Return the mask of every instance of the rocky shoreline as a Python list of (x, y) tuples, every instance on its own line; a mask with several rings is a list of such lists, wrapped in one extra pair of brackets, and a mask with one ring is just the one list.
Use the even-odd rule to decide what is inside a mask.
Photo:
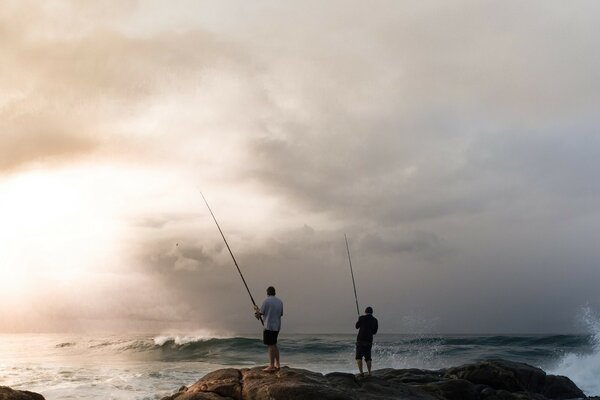
[(542, 370), (526, 364), (500, 360), (493, 360), (434, 371), (415, 369), (383, 369), (375, 371), (372, 376), (360, 377), (347, 373), (339, 373), (321, 374), (306, 370), (285, 367), (275, 373), (263, 372), (260, 368), (244, 369), (223, 369), (211, 372), (189, 387), (183, 387), (176, 393), (161, 400), (345, 400), (380, 400), (395, 399), (418, 400), (546, 400), (587, 399), (585, 395), (570, 379), (560, 376), (548, 375)]
[[(372, 376), (358, 377), (352, 374), (335, 372), (325, 375), (307, 370), (285, 367), (276, 372), (263, 372), (262, 367), (238, 369), (231, 368), (216, 370), (206, 375), (189, 387), (181, 387), (175, 394), (161, 398), (164, 400), (386, 400), (390, 399), (407, 400), (555, 400), (580, 399), (600, 400), (600, 397), (588, 397), (567, 377), (546, 374), (543, 370), (526, 364), (502, 360), (491, 360), (439, 370), (403, 369), (382, 369), (374, 371)], [(44, 400), (44, 396), (32, 392), (15, 390), (0, 385), (0, 400)]]

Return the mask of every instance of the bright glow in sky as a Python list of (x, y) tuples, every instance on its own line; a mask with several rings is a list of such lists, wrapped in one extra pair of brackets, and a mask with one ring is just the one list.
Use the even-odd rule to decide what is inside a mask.
[(600, 222), (600, 145), (598, 107), (600, 103), (600, 5), (594, 1), (501, 1), (339, 2), (135, 1), (0, 1), (0, 122), (0, 331), (137, 330), (190, 332), (201, 329), (246, 332), (257, 328), (245, 290), (199, 194), (201, 189), (216, 213), (257, 300), (273, 284), (286, 302), (285, 330), (300, 332), (344, 332), (355, 315), (343, 235), (349, 236), (361, 304), (373, 305), (385, 331), (562, 332), (573, 330), (576, 312), (584, 304), (600, 310), (597, 233)]

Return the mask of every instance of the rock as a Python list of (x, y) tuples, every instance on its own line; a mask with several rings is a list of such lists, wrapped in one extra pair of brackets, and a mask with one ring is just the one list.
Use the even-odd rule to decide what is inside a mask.
[(374, 371), (372, 376), (359, 377), (346, 373), (331, 373), (325, 375), (307, 370), (285, 367), (276, 372), (263, 372), (261, 368), (243, 369), (224, 369), (211, 372), (189, 387), (183, 387), (176, 393), (161, 400), (372, 400), (398, 399), (403, 400), (559, 400), (585, 398), (584, 394), (566, 377), (548, 375), (542, 370), (526, 364), (500, 360), (494, 360), (465, 365), (458, 367), (434, 371), (415, 369), (385, 369)]
[(14, 390), (9, 387), (4, 386), (0, 386), (0, 400), (45, 400), (44, 397), (40, 394), (28, 391), (24, 391)]
[(474, 383), (485, 385), (498, 390), (505, 390), (509, 392), (525, 392), (542, 395), (546, 398), (559, 400), (585, 398), (584, 394), (570, 379), (560, 376), (548, 375), (542, 370), (527, 364), (501, 360), (492, 360), (445, 369), (445, 377), (464, 379)]
[(541, 393), (546, 397), (552, 399), (559, 399), (563, 400), (577, 398), (583, 398), (584, 396), (583, 392), (568, 378), (563, 376), (559, 376), (547, 375), (545, 383)]
[(425, 384), (422, 388), (440, 398), (450, 400), (478, 400), (480, 397), (476, 387), (473, 383), (463, 379), (451, 379)]
[(284, 367), (276, 373), (265, 373), (260, 368), (256, 368), (248, 370), (242, 370), (243, 397), (235, 400), (247, 399), (262, 400), (292, 399), (303, 400), (315, 399), (330, 400), (345, 400), (347, 397), (344, 390), (340, 390), (340, 386), (332, 384), (321, 374), (305, 370)]
[(474, 383), (483, 384), (498, 390), (506, 390), (510, 392), (521, 391), (525, 390), (533, 392), (539, 392), (544, 385), (546, 373), (543, 370), (524, 364), (501, 360), (495, 361), (487, 361), (446, 369), (445, 375), (452, 378), (464, 379)]

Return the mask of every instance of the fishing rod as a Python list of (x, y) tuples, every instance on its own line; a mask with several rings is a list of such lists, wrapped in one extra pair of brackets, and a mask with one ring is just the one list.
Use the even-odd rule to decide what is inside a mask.
[[(204, 195), (200, 192), (201, 195), (210, 213), (213, 218), (230, 254), (246, 289), (252, 302), (255, 307), (258, 307), (252, 295), (243, 275), (239, 267), (230, 247), (221, 228)], [(264, 327), (264, 322), (262, 316), (259, 316), (260, 322)]]
[(350, 268), (351, 273), (355, 299), (356, 303), (357, 314), (360, 316), (359, 306), (358, 304), (356, 287), (353, 272), (351, 259), (349, 249), (349, 247), (346, 234), (344, 234), (347, 250)]

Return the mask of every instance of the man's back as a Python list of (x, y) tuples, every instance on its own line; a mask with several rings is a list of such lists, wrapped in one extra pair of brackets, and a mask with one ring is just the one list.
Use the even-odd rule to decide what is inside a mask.
[(279, 331), (281, 326), (281, 317), (283, 314), (283, 304), (280, 299), (273, 295), (274, 296), (268, 296), (264, 301), (261, 307), (261, 312), (265, 318), (265, 329), (273, 331)]
[(371, 314), (367, 314), (359, 317), (359, 319), (356, 324), (356, 328), (360, 330), (359, 331), (357, 337), (357, 341), (360, 342), (373, 343), (373, 335), (377, 334), (378, 326), (378, 322), (376, 318)]

